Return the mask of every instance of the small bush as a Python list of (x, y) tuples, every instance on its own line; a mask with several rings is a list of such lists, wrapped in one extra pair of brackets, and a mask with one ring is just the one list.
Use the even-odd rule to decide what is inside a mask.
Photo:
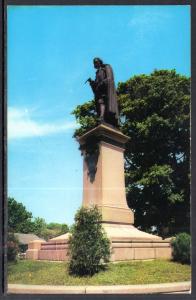
[(13, 233), (8, 233), (7, 244), (7, 257), (8, 261), (12, 261), (15, 262), (17, 261), (17, 257), (19, 250), (19, 244), (17, 239), (14, 235)]
[(176, 237), (172, 242), (173, 251), (172, 256), (173, 254), (173, 260), (178, 262), (190, 264), (190, 245), (191, 239), (189, 234), (185, 233), (181, 233), (176, 236)]
[(69, 272), (72, 274), (82, 276), (88, 275), (92, 275), (99, 271), (103, 267), (103, 263), (109, 262), (110, 252), (110, 242), (102, 228), (101, 221), (101, 215), (97, 208), (97, 207), (90, 208), (86, 208), (82, 207), (77, 213), (75, 217), (75, 223), (72, 229), (72, 235), (70, 238), (70, 255), (71, 257), (69, 267)]

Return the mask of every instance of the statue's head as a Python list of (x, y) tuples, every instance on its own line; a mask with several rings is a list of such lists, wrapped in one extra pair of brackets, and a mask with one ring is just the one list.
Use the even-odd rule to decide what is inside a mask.
[(100, 68), (101, 65), (102, 67), (103, 63), (103, 61), (99, 58), (97, 57), (93, 59), (94, 66), (96, 69)]

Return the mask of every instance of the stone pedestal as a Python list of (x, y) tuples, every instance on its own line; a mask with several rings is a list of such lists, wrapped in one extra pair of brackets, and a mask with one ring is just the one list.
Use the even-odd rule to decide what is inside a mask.
[[(125, 145), (129, 139), (118, 130), (106, 124), (101, 124), (77, 139), (83, 151), (84, 160), (83, 163), (83, 206), (90, 207), (96, 204), (102, 213), (102, 224), (107, 234), (111, 241), (112, 247), (112, 255), (111, 260), (145, 259), (160, 258), (162, 257), (167, 258), (171, 258), (171, 247), (169, 242), (163, 241), (161, 237), (143, 232), (134, 227), (134, 213), (127, 205), (125, 189), (124, 162), (124, 151)], [(90, 151), (94, 148), (94, 154)]]
[[(134, 215), (132, 210), (127, 205), (125, 189), (124, 166), (124, 148), (129, 138), (116, 129), (106, 124), (102, 124), (78, 138), (79, 143), (83, 152), (83, 206), (88, 207), (97, 205), (102, 215), (102, 224), (111, 243), (112, 252), (111, 261), (143, 259), (171, 258), (171, 248), (170, 241), (165, 241), (160, 237), (141, 231), (134, 227)], [(69, 233), (52, 239), (48, 243), (35, 244), (30, 244), (27, 253), (27, 258), (31, 259), (54, 260), (69, 260)]]
[[(127, 206), (125, 189), (124, 166), (124, 144), (128, 141), (128, 137), (124, 135), (119, 131), (102, 124), (80, 137), (78, 141), (83, 148), (84, 146), (83, 179), (83, 206), (88, 206), (97, 205), (101, 212), (103, 222), (111, 222), (129, 224), (134, 224), (134, 216), (132, 211)], [(91, 154), (86, 158), (85, 147), (89, 143), (93, 143), (92, 148), (97, 146), (98, 150), (97, 155)], [(94, 164), (94, 170), (92, 169)]]

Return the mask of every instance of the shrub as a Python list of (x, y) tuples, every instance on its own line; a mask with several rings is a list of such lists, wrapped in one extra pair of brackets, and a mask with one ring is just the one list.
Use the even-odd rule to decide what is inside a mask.
[(190, 240), (190, 235), (186, 233), (181, 233), (177, 235), (175, 239), (172, 240), (173, 254), (172, 252), (173, 258), (173, 260), (178, 262), (190, 264), (190, 244), (191, 238)]
[(8, 261), (12, 261), (16, 262), (18, 253), (19, 251), (19, 244), (17, 238), (15, 237), (13, 233), (8, 233), (7, 244), (7, 257)]
[(103, 263), (109, 262), (110, 252), (110, 242), (102, 228), (101, 221), (101, 215), (97, 207), (90, 208), (86, 208), (82, 207), (77, 213), (75, 217), (75, 223), (72, 228), (72, 235), (70, 238), (70, 255), (71, 257), (69, 266), (69, 270), (71, 274), (82, 276), (89, 275), (91, 276), (103, 268)]

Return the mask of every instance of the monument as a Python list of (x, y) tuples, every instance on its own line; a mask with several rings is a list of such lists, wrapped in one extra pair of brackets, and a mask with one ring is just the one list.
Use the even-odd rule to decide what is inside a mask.
[[(106, 232), (112, 243), (113, 254), (112, 255), (112, 260), (141, 259), (167, 257), (171, 257), (171, 248), (168, 241), (163, 241), (161, 237), (143, 232), (134, 227), (134, 212), (128, 208), (126, 197), (124, 171), (124, 154), (125, 146), (129, 138), (122, 133), (118, 128), (118, 123), (119, 113), (113, 73), (111, 66), (105, 63), (99, 58), (95, 58), (93, 62), (96, 69), (96, 77), (94, 81), (90, 78), (87, 81), (89, 82), (95, 97), (96, 108), (99, 119), (99, 125), (78, 138), (78, 140), (83, 150), (84, 161), (83, 174), (83, 205), (88, 207), (96, 204), (102, 213), (102, 224)], [(96, 149), (95, 144), (97, 144), (97, 151), (88, 153), (89, 148)]]
[[(118, 128), (119, 120), (119, 115), (117, 97), (115, 88), (113, 72), (111, 66), (105, 63), (99, 58), (95, 58), (93, 62), (96, 69), (96, 76), (95, 80), (87, 79), (94, 93), (96, 106), (99, 122), (97, 126), (77, 138), (83, 155), (83, 206), (88, 207), (96, 205), (99, 209), (102, 215), (102, 224), (111, 243), (112, 252), (111, 261), (143, 259), (148, 259), (171, 258), (171, 246), (169, 240), (163, 240), (161, 237), (138, 230), (134, 225), (134, 212), (127, 206), (124, 173), (124, 152), (126, 143), (130, 138), (122, 133)], [(46, 243), (41, 243), (37, 241), (31, 243), (27, 252), (27, 258), (34, 259), (65, 260), (69, 259), (68, 249), (69, 245), (69, 233), (52, 239)]]

